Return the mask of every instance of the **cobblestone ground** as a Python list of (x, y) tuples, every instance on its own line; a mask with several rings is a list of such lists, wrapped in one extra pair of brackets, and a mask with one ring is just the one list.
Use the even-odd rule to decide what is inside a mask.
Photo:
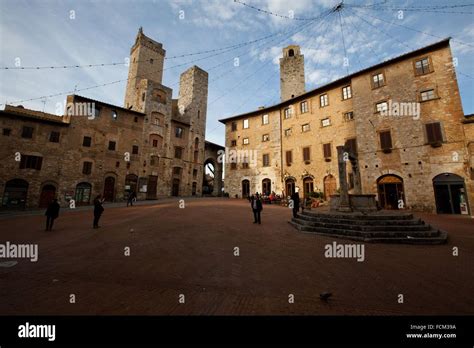
[[(359, 314), (474, 314), (474, 221), (466, 217), (423, 214), (422, 218), (449, 231), (449, 244), (433, 246), (365, 244), (365, 262), (358, 262), (354, 259), (329, 259), (324, 257), (324, 246), (333, 241), (348, 243), (352, 242), (298, 232), (287, 223), (291, 214), (288, 208), (265, 205), (262, 217), (263, 225), (254, 225), (248, 203), (241, 200), (210, 198), (187, 201), (185, 209), (179, 209), (177, 200), (158, 204), (132, 207), (107, 207), (98, 230), (92, 229), (92, 210), (62, 212), (53, 232), (44, 232), (44, 215), (1, 217), (0, 243), (39, 243), (39, 260), (35, 264), (26, 259), (9, 268), (0, 267), (0, 314), (144, 314), (148, 315), (227, 314)], [(320, 300), (319, 294), (327, 290), (333, 294), (327, 303)], [(76, 294), (76, 304), (69, 304), (69, 294)], [(185, 294), (185, 304), (178, 304), (178, 294)], [(459, 257), (452, 256), (453, 245), (459, 247)], [(397, 303), (398, 294), (404, 294), (404, 304)], [(288, 304), (288, 294), (295, 296), (294, 304)], [(131, 247), (131, 256), (124, 256), (124, 249)], [(240, 247), (240, 256), (234, 256), (234, 247)]]

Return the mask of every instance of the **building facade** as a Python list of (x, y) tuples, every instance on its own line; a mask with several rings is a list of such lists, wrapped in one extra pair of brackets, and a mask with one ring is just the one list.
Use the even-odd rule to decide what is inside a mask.
[[(226, 164), (225, 190), (232, 196), (242, 197), (254, 192), (290, 195), (298, 186), (305, 195), (321, 191), (326, 198), (337, 192), (339, 185), (336, 146), (343, 146), (347, 154), (355, 153), (359, 167), (362, 193), (375, 194), (381, 206), (387, 209), (411, 209), (444, 213), (471, 213), (470, 203), (474, 202), (473, 169), (473, 123), (464, 116), (448, 38), (441, 41), (362, 70), (307, 92), (302, 92), (298, 86), (293, 94), (281, 78), (281, 103), (221, 120), (226, 126), (226, 150), (244, 154), (249, 153), (257, 160), (246, 163), (239, 158), (230, 158)], [(292, 56), (302, 60), (298, 47), (290, 46), (283, 50), (280, 75), (297, 74), (293, 78), (285, 77), (290, 85), (299, 86), (301, 68), (295, 68), (295, 62), (286, 58), (292, 49)], [(357, 179), (348, 164), (348, 184), (352, 190)]]
[(215, 161), (220, 146), (205, 141), (207, 104), (208, 74), (197, 66), (191, 67), (181, 75), (178, 99), (172, 99), (172, 90), (162, 84), (165, 52), (161, 44), (145, 36), (141, 28), (131, 49), (129, 73), (124, 108), (77, 95), (68, 96), (64, 115), (60, 116), (8, 105), (0, 114), (0, 125), (2, 129), (0, 153), (3, 159), (0, 170), (0, 187), (3, 208), (23, 208), (44, 207), (56, 196), (64, 206), (73, 200), (76, 205), (91, 204), (94, 197), (100, 194), (108, 201), (123, 201), (134, 191), (140, 200), (172, 196), (203, 195), (204, 166), (211, 162), (214, 172), (216, 185), (210, 193), (206, 180), (206, 194), (221, 195), (222, 165)]

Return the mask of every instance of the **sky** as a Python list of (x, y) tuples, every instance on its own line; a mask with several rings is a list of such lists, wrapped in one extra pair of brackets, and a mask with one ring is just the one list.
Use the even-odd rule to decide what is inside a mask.
[[(465, 115), (474, 112), (474, 6), (437, 9), (419, 9), (423, 7), (469, 4), (469, 0), (419, 0), (387, 1), (377, 9), (362, 6), (372, 5), (373, 0), (346, 0), (342, 12), (326, 14), (341, 0), (245, 0), (246, 4), (277, 14), (272, 15), (229, 0), (83, 0), (79, 1), (25, 0), (0, 0), (0, 110), (7, 103), (52, 113), (62, 104), (64, 109), (66, 95), (74, 93), (123, 107), (128, 68), (125, 63), (140, 26), (150, 38), (162, 43), (168, 57), (165, 61), (163, 84), (172, 88), (174, 99), (179, 95), (179, 74), (195, 64), (209, 72), (209, 90), (206, 139), (224, 145), (224, 125), (217, 120), (280, 102), (279, 59), (283, 48), (291, 44), (300, 45), (305, 58), (306, 90), (310, 90), (347, 74), (451, 36), (451, 48), (457, 64), (456, 70)], [(83, 65), (104, 63), (120, 63), (112, 66), (62, 69), (3, 69), (9, 67)], [(220, 51), (176, 57), (216, 49)], [(48, 99), (41, 97), (62, 94)], [(412, 9), (399, 12), (398, 8)]]

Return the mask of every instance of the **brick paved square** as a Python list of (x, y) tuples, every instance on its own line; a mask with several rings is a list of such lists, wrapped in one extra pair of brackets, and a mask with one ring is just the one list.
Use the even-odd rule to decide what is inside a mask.
[[(355, 242), (298, 232), (290, 226), (291, 210), (279, 206), (265, 205), (262, 215), (262, 225), (253, 224), (251, 210), (246, 200), (210, 198), (206, 199), (185, 199), (185, 209), (179, 209), (178, 199), (169, 199), (158, 204), (121, 207), (106, 206), (99, 230), (92, 229), (92, 209), (88, 208), (62, 212), (52, 232), (44, 232), (44, 215), (1, 216), (1, 243), (38, 243), (40, 256), (37, 262), (21, 259), (13, 267), (0, 267), (0, 315), (74, 314), (177, 315), (278, 315), (311, 314), (319, 315), (416, 314), (449, 315), (474, 313), (473, 282), (474, 237), (472, 233), (472, 220), (466, 217), (425, 214), (418, 216), (450, 233), (448, 243), (444, 245), (417, 245), (365, 244), (365, 260), (358, 263), (356, 259), (324, 257), (324, 246), (333, 242), (348, 243)], [(333, 293), (327, 302), (320, 300), (320, 293)], [(404, 304), (398, 303), (398, 294), (404, 294)], [(452, 256), (455, 245), (459, 248), (459, 256)], [(75, 295), (76, 303), (70, 304), (70, 293)], [(130, 247), (130, 256), (123, 255), (126, 247)], [(180, 294), (184, 295), (185, 303), (179, 303)], [(294, 295), (294, 303), (289, 303), (289, 294)], [(239, 247), (239, 256), (234, 255), (235, 247)]]

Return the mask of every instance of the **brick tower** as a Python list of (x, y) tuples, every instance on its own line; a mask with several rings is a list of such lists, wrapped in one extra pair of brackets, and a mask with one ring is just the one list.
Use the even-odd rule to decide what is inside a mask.
[(287, 100), (302, 94), (305, 92), (304, 56), (300, 52), (300, 47), (296, 45), (291, 45), (283, 49), (283, 56), (280, 60), (280, 79), (281, 101)]

